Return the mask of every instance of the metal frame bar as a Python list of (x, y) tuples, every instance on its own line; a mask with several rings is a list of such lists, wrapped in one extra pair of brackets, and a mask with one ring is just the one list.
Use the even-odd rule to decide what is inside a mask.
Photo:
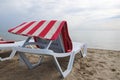
[(61, 76), (65, 78), (70, 72), (72, 69), (73, 64), (75, 56), (75, 55), (74, 51), (71, 55), (69, 55), (70, 58), (69, 59), (68, 66), (67, 64), (67, 68), (64, 72), (62, 69), (59, 62), (58, 63), (57, 57), (53, 56), (55, 64), (56, 64), (57, 69), (61, 75)]
[[(19, 58), (20, 62), (24, 62), (27, 66), (29, 69), (33, 69), (35, 67), (40, 65), (44, 58), (44, 54), (43, 56), (42, 54), (38, 62), (35, 64), (30, 63), (30, 62), (26, 56), (25, 53), (23, 53), (19, 52)], [(31, 43), (34, 44), (34, 42), (29, 42), (31, 38), (32, 37), (28, 37), (22, 47), (25, 47), (26, 45), (30, 45)], [(51, 40), (45, 49), (47, 49), (48, 50), (52, 42)], [(36, 44), (36, 43), (35, 42), (35, 44)]]

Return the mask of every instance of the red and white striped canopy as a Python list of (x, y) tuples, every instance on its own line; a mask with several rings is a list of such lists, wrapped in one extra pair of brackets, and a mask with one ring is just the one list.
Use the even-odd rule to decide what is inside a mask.
[(40, 20), (42, 21), (37, 21), (25, 22), (21, 24), (14, 28), (8, 30), (8, 32), (15, 34), (27, 36), (34, 37), (39, 37), (45, 39), (52, 40), (56, 40), (61, 32), (63, 42), (66, 52), (71, 51), (72, 49), (72, 43), (68, 33), (67, 24), (67, 22), (65, 21), (49, 20), (51, 21), (45, 20)]
[(37, 21), (25, 22), (14, 28), (8, 30), (8, 32), (10, 32), (16, 34), (23, 35), (27, 36), (38, 37), (46, 39), (54, 40), (57, 39), (58, 36), (61, 31), (62, 28), (65, 24), (67, 27), (66, 22), (67, 21), (62, 21), (52, 20), (50, 21), (44, 20), (40, 21)]

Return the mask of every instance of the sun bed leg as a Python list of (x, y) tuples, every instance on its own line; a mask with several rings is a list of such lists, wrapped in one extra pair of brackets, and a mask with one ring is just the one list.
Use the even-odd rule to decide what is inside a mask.
[(11, 59), (15, 56), (16, 50), (13, 50), (10, 55), (9, 57), (3, 58), (0, 57), (0, 61), (3, 61)]
[(62, 68), (61, 67), (56, 57), (54, 56), (53, 56), (55, 63), (57, 67), (57, 69), (61, 75), (63, 77), (64, 77), (63, 74)]
[(20, 58), (23, 62), (24, 60), (24, 62), (30, 70), (31, 69), (33, 68), (31, 64), (25, 55), (26, 54), (20, 53), (19, 54)]
[(57, 67), (58, 70), (63, 78), (64, 78), (69, 74), (72, 69), (75, 56), (75, 54), (73, 52), (70, 56), (69, 62), (66, 70), (64, 71), (62, 71), (62, 69), (56, 57), (54, 57), (55, 63)]
[(84, 43), (81, 49), (80, 53), (82, 57), (86, 57), (87, 53), (87, 45), (85, 44)]
[(70, 56), (69, 62), (67, 68), (70, 72), (72, 69), (72, 68), (74, 61), (75, 56), (74, 51)]
[(29, 69), (32, 69), (40, 65), (44, 58), (44, 56), (41, 56), (38, 62), (39, 63), (34, 64), (30, 63), (29, 59), (28, 59), (24, 53), (19, 53), (20, 57), (21, 60), (22, 58), (22, 61), (26, 64)]
[(44, 58), (43, 54), (41, 57), (40, 55), (40, 58), (38, 62), (38, 63), (32, 65), (32, 66), (36, 67), (42, 63)]

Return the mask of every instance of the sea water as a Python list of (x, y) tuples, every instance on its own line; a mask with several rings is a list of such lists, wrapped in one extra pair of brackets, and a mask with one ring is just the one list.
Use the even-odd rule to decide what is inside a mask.
[[(90, 48), (102, 49), (115, 50), (120, 51), (120, 31), (100, 31), (96, 30), (98, 31), (82, 30), (84, 31), (80, 30), (76, 30), (78, 31), (69, 31), (71, 39), (72, 39), (72, 41), (84, 43), (86, 43), (89, 49)], [(0, 34), (3, 38), (4, 36), (4, 39), (11, 40), (17, 40), (15, 41), (26, 39), (26, 37), (24, 37), (17, 35), (8, 33), (4, 31), (3, 33), (1, 30)]]
[(87, 43), (88, 47), (91, 48), (107, 49), (110, 50), (116, 50), (120, 51), (120, 31), (87, 31), (89, 30), (85, 31), (86, 30), (82, 31), (73, 31), (71, 34), (72, 40), (75, 41), (79, 42), (83, 42)]

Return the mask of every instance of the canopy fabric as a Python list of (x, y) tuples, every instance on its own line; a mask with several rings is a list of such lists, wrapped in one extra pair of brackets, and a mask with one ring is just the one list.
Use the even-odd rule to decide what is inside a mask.
[(37, 21), (25, 22), (21, 24), (16, 27), (9, 29), (8, 32), (15, 34), (34, 37), (39, 37), (45, 39), (52, 40), (56, 40), (60, 34), (61, 32), (62, 36), (63, 42), (65, 49), (66, 52), (68, 52), (72, 50), (72, 43), (68, 33), (67, 24), (67, 22), (65, 21), (49, 20), (51, 21), (47, 20), (40, 20), (42, 21)]
[(3, 44), (14, 43), (14, 41), (0, 41), (0, 44)]

